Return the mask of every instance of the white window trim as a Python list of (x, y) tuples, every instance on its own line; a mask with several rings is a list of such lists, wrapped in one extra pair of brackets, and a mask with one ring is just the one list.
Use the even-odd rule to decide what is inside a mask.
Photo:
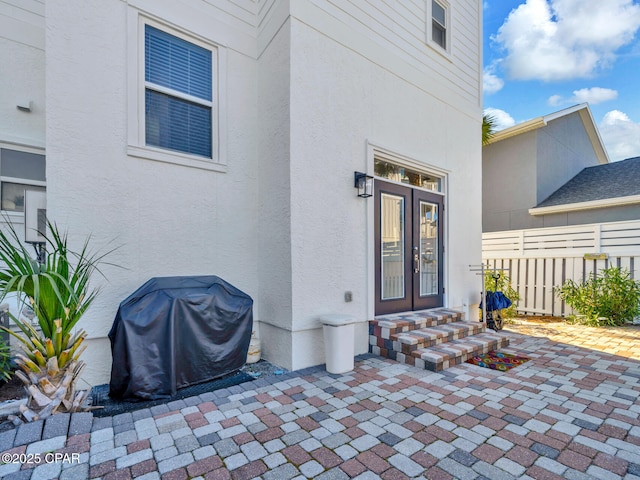
[(448, 1), (444, 0), (435, 0), (445, 9), (445, 41), (446, 49), (433, 40), (433, 26), (432, 28), (433, 17), (432, 0), (426, 0), (426, 42), (428, 46), (448, 60), (452, 62), (451, 47), (451, 7)]
[[(414, 188), (442, 196), (443, 200), (447, 203), (451, 171), (406, 155), (398, 154), (398, 150), (367, 140), (366, 145), (366, 172), (373, 172), (375, 159), (379, 158), (427, 174), (440, 177), (442, 181), (440, 192), (422, 189), (402, 183), (397, 184), (410, 188)], [(375, 261), (374, 202), (366, 202), (368, 223), (367, 234), (367, 268), (370, 273), (367, 277), (367, 289), (368, 293), (367, 310), (368, 318), (373, 318), (375, 314)], [(447, 252), (449, 246), (450, 210), (447, 205), (443, 213), (444, 223), (443, 241)], [(451, 282), (449, 255), (444, 255), (444, 284), (445, 292), (450, 292)], [(449, 306), (449, 294), (444, 292), (443, 303), (445, 307)], [(397, 183), (375, 176), (374, 180), (392, 183)]]
[[(226, 48), (200, 36), (142, 13), (131, 7), (128, 18), (128, 33), (130, 40), (128, 54), (128, 134), (127, 152), (129, 156), (218, 172), (226, 172), (226, 81)], [(212, 158), (208, 158), (146, 145), (145, 138), (145, 89), (147, 85), (145, 81), (145, 25), (149, 25), (211, 51), (212, 55), (212, 79), (213, 89), (211, 102), (195, 99), (188, 95), (178, 95), (173, 91), (169, 91), (170, 95), (187, 99), (202, 104), (209, 104), (212, 109)], [(158, 85), (152, 85), (152, 89), (160, 91)]]
[(447, 193), (448, 178), (451, 171), (440, 168), (434, 165), (419, 161), (407, 156), (398, 154), (394, 150), (383, 147), (378, 144), (367, 143), (367, 156), (371, 163), (371, 171), (373, 172), (375, 159), (383, 160), (393, 164), (402, 166), (417, 172), (439, 178), (441, 181), (441, 190), (437, 191), (425, 189), (420, 187), (390, 180), (390, 179), (374, 176), (382, 181), (421, 190), (445, 197)]

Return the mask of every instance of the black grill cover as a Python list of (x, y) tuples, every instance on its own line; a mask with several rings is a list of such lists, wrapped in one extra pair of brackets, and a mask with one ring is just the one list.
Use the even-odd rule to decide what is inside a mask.
[(245, 364), (253, 325), (252, 306), (254, 301), (249, 296), (217, 276), (194, 276), (152, 278), (121, 303), (109, 334), (113, 356), (110, 386), (110, 396), (130, 400), (142, 399), (149, 400), (167, 398), (175, 394), (177, 389), (216, 378), (235, 371)]

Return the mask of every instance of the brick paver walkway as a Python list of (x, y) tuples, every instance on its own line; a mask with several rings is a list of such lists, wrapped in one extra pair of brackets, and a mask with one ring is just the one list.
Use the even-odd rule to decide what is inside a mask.
[[(38, 465), (14, 463), (0, 465), (0, 477), (8, 479), (188, 479), (271, 479), (308, 478), (331, 479), (396, 479), (415, 478), (438, 479), (640, 479), (640, 327), (608, 332), (581, 327), (551, 326), (536, 328), (528, 324), (507, 326), (512, 345), (504, 351), (523, 353), (533, 360), (504, 374), (466, 364), (436, 374), (373, 356), (360, 357), (354, 372), (343, 375), (330, 375), (320, 367), (262, 380), (115, 417), (93, 418), (89, 415), (71, 417), (70, 436), (57, 434), (55, 423), (40, 425), (40, 441), (29, 441), (29, 429), (2, 433), (0, 447), (14, 454), (68, 453), (69, 458)], [(617, 349), (618, 356), (594, 348)]]

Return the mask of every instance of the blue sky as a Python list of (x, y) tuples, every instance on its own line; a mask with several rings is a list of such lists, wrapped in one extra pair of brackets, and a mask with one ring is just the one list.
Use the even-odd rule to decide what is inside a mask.
[(640, 0), (484, 0), (484, 112), (493, 115), (498, 122), (498, 129), (561, 110), (580, 103), (588, 102), (612, 162), (640, 155)]

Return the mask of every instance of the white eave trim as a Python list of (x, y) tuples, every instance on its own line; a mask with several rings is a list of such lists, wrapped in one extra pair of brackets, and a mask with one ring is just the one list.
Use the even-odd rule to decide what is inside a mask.
[(640, 204), (640, 195), (630, 195), (632, 196), (618, 197), (582, 202), (542, 207), (535, 207), (528, 210), (528, 213), (535, 216), (584, 210), (602, 208), (613, 207), (637, 204)]

